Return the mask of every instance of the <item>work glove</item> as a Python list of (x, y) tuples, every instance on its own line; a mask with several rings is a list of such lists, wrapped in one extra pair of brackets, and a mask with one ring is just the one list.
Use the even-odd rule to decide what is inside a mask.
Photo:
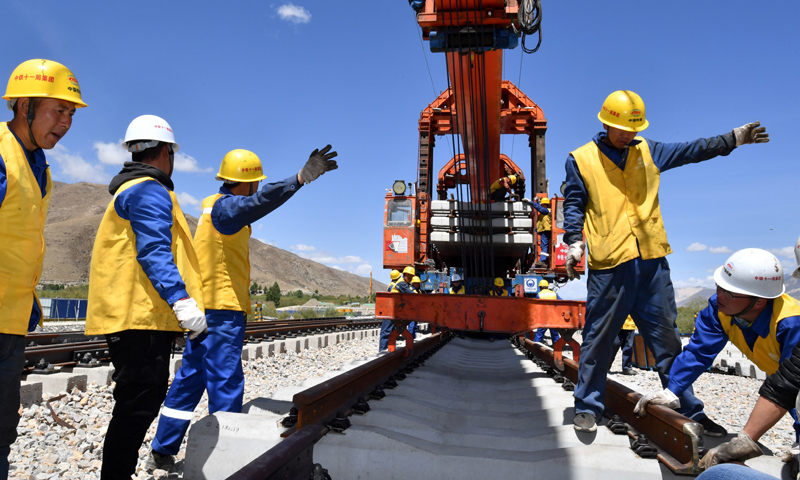
[(699, 462), (700, 468), (707, 469), (715, 465), (732, 461), (742, 462), (762, 455), (763, 453), (760, 447), (743, 431), (738, 434), (737, 438), (709, 450)]
[(680, 406), (680, 400), (673, 392), (666, 388), (662, 391), (650, 392), (643, 395), (634, 408), (634, 412), (637, 416), (642, 417), (646, 416), (647, 412), (646, 411), (648, 405), (662, 405), (672, 409), (678, 409)]
[(199, 309), (196, 302), (193, 298), (189, 297), (175, 302), (172, 307), (174, 312), (181, 327), (185, 329), (190, 330), (189, 339), (192, 340), (205, 331), (207, 327), (205, 315), (203, 311)]
[(328, 145), (321, 150), (315, 149), (311, 154), (307, 162), (298, 174), (304, 183), (309, 183), (316, 179), (321, 175), (328, 171), (333, 170), (338, 168), (337, 161), (330, 160), (339, 154), (335, 151), (328, 153), (332, 147)]
[(767, 143), (769, 140), (769, 135), (766, 131), (766, 127), (761, 127), (759, 122), (752, 122), (740, 127), (732, 129), (735, 137), (737, 147), (744, 144), (761, 143)]
[(574, 269), (577, 264), (582, 260), (585, 250), (585, 245), (583, 241), (579, 241), (571, 244), (568, 249), (566, 261), (566, 269), (567, 275), (570, 280), (579, 280), (580, 276)]

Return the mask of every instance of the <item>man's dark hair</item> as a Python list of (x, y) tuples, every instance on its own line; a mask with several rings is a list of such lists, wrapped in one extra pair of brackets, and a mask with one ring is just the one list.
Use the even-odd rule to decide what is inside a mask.
[[(44, 99), (45, 98), (37, 97), (29, 97), (31, 103), (32, 101), (34, 109), (35, 110), (38, 106)], [(19, 99), (18, 97), (16, 102), (15, 102), (12, 110), (15, 117), (19, 114), (18, 109), (19, 103)]]
[(142, 162), (153, 161), (157, 159), (160, 154), (162, 147), (167, 144), (164, 142), (160, 142), (154, 147), (152, 147), (139, 152), (132, 152), (132, 162)]

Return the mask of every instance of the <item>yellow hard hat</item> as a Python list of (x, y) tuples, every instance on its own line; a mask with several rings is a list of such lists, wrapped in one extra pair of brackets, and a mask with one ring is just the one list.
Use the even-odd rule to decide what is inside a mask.
[(538, 286), (541, 288), (549, 288), (549, 282), (543, 279), (539, 282)]
[(396, 280), (400, 278), (401, 274), (398, 270), (394, 269), (390, 272), (390, 276), (391, 280)]
[(549, 198), (545, 197), (543, 199), (542, 197), (541, 204), (544, 205), (549, 205), (550, 203), (550, 202)]
[(419, 277), (418, 276), (414, 276), (411, 281), (410, 283), (421, 283), (421, 281)]
[(504, 282), (502, 278), (498, 277), (494, 279), (494, 285), (499, 287), (503, 287), (504, 286)]
[(267, 178), (263, 173), (261, 162), (257, 155), (250, 151), (242, 149), (236, 149), (227, 153), (222, 161), (219, 172), (216, 177), (217, 180), (226, 180), (234, 182), (250, 182), (263, 180)]
[(405, 267), (403, 271), (403, 274), (408, 274), (415, 275), (415, 271), (414, 267), (408, 266), (409, 267)]
[(60, 99), (74, 103), (77, 108), (88, 106), (82, 101), (79, 83), (73, 73), (63, 65), (54, 61), (42, 59), (33, 59), (24, 62), (15, 68), (9, 79), (4, 99), (9, 100), (20, 98), (28, 98), (39, 97)]
[(625, 90), (618, 90), (609, 95), (604, 102), (598, 115), (598, 119), (606, 125), (630, 132), (639, 132), (645, 130), (649, 125), (645, 113), (645, 106), (643, 101), (639, 95), (631, 91)]

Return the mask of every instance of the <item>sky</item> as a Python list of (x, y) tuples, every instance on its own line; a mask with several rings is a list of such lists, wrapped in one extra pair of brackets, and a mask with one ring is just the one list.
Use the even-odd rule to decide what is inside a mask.
[[(108, 183), (129, 155), (119, 146), (129, 122), (143, 113), (161, 116), (171, 124), (180, 147), (173, 179), (184, 212), (199, 217), (201, 200), (219, 189), (214, 177), (224, 154), (237, 147), (252, 150), (261, 158), (268, 183), (296, 175), (314, 149), (332, 144), (340, 167), (301, 189), (291, 200), (252, 226), (254, 238), (320, 263), (388, 283), (388, 271), (382, 268), (382, 234), (384, 195), (395, 180), (416, 181), (418, 115), (448, 84), (443, 54), (430, 53), (406, 0), (352, 3), (317, 0), (194, 2), (6, 1), (3, 63), (8, 75), (17, 64), (34, 57), (55, 60), (73, 70), (88, 108), (77, 111), (71, 130), (48, 155), (55, 181)], [(692, 1), (650, 2), (622, 0), (606, 2), (542, 0), (542, 46), (536, 54), (523, 54), (520, 48), (504, 52), (504, 76), (542, 107), (547, 119), (546, 154), (551, 197), (564, 180), (564, 161), (570, 151), (589, 141), (602, 128), (596, 116), (606, 95), (621, 88), (641, 94), (650, 126), (642, 135), (661, 142), (687, 141), (721, 134), (749, 122), (760, 120), (771, 136), (769, 144), (741, 146), (730, 155), (662, 173), (659, 200), (673, 253), (668, 257), (675, 287), (713, 286), (712, 273), (736, 250), (755, 246), (774, 252), (787, 270), (795, 266), (793, 246), (800, 233), (797, 217), (797, 155), (793, 149), (800, 122), (791, 119), (800, 112), (798, 63), (800, 40), (794, 21), (800, 14), (799, 2)], [(526, 137), (503, 136), (501, 149), (528, 172), (530, 155)], [(450, 140), (441, 138), (434, 153), (434, 172), (451, 158)], [(586, 295), (583, 279), (561, 290), (566, 299)]]

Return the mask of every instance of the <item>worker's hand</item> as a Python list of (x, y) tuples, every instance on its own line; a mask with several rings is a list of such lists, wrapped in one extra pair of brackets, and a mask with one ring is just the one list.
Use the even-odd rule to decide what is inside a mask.
[(741, 145), (755, 143), (767, 143), (769, 140), (769, 135), (766, 131), (766, 128), (760, 126), (760, 122), (752, 122), (740, 127), (732, 129), (735, 137), (737, 147)]
[(175, 302), (172, 307), (174, 312), (181, 327), (185, 329), (190, 330), (189, 339), (192, 340), (205, 331), (207, 326), (204, 312), (198, 308), (196, 301), (190, 297)]
[(642, 417), (646, 416), (647, 412), (646, 411), (648, 405), (662, 405), (672, 409), (678, 409), (680, 406), (680, 400), (673, 392), (666, 388), (662, 391), (650, 392), (643, 395), (634, 408), (634, 412), (637, 416)]
[(700, 461), (699, 465), (702, 469), (706, 469), (718, 464), (733, 461), (737, 461), (742, 462), (762, 455), (763, 453), (760, 447), (743, 431), (738, 434), (737, 438), (709, 450)]
[(331, 159), (339, 154), (335, 151), (328, 153), (332, 147), (328, 145), (321, 150), (315, 149), (311, 154), (307, 162), (298, 174), (300, 178), (300, 183), (309, 183), (316, 179), (327, 171), (333, 170), (338, 168), (337, 162)]
[(575, 270), (575, 266), (582, 260), (585, 250), (585, 245), (583, 241), (579, 241), (571, 244), (568, 249), (566, 261), (566, 269), (567, 275), (570, 280), (580, 280), (580, 275)]

